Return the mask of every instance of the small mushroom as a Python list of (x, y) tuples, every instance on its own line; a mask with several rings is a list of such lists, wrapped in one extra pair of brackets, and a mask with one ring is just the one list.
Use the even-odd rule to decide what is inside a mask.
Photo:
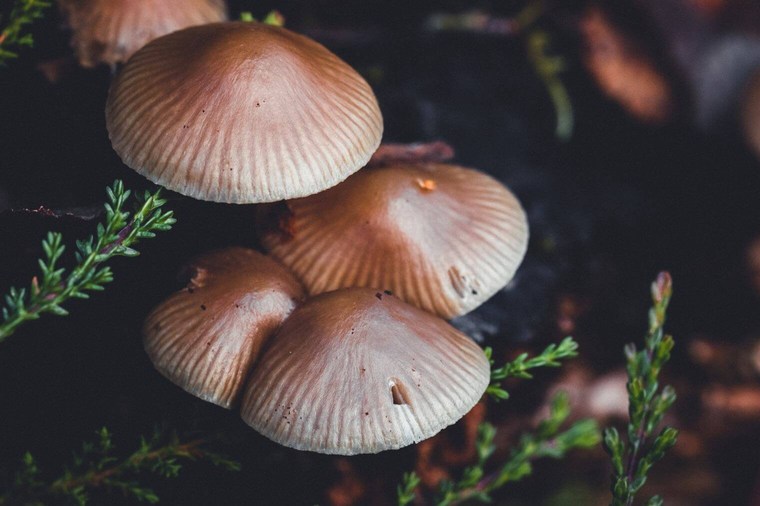
[(288, 271), (271, 259), (257, 252), (241, 248), (230, 248), (205, 255), (192, 263), (190, 267), (191, 279), (185, 288), (175, 293), (153, 310), (144, 324), (144, 343), (147, 353), (160, 373), (190, 393), (210, 402), (229, 408), (236, 402), (245, 380), (264, 343), (294, 308), (303, 295), (302, 288)]
[(193, 27), (156, 39), (135, 54), (112, 83), (106, 107), (106, 121), (113, 148), (127, 165), (154, 182), (185, 195), (204, 200), (232, 203), (270, 202), (313, 194), (335, 185), (363, 166), (380, 143), (383, 126), (379, 107), (370, 86), (358, 73), (319, 43), (288, 30), (260, 23), (232, 22)]
[(477, 403), (489, 383), (490, 369), (488, 361), (480, 347), (441, 319), (377, 290), (355, 288), (326, 293), (309, 300), (293, 312), (274, 337), (254, 369), (243, 396), (241, 414), (245, 422), (270, 439), (293, 448), (323, 453), (348, 455), (396, 449), (430, 437), (459, 419)]
[(522, 260), (527, 249), (528, 229), (525, 213), (515, 196), (497, 180), (479, 171), (447, 164), (395, 164), (386, 166), (366, 168), (336, 187), (310, 197), (288, 201), (285, 206), (271, 206), (260, 213), (258, 226), (262, 242), (272, 255), (294, 271), (312, 295), (344, 287), (369, 287), (388, 290), (409, 303), (447, 318), (465, 314), (481, 304), (509, 282)]
[(113, 65), (127, 61), (136, 51), (155, 38), (186, 27), (227, 20), (226, 7), (223, 0), (186, 0), (179, 4), (172, 0), (59, 0), (59, 5), (73, 33), (71, 44), (81, 65), (85, 67), (93, 67), (100, 63)]

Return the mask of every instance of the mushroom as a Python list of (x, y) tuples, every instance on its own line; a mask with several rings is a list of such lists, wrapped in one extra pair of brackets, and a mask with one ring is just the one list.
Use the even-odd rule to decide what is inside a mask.
[(309, 300), (293, 312), (273, 338), (253, 371), (243, 394), (241, 414), (245, 422), (267, 437), (288, 447), (322, 453), (352, 455), (400, 448), (429, 437), (458, 420), (478, 402), (490, 381), (489, 362), (480, 347), (444, 321), (383, 292), (364, 288), (354, 288), (323, 294)]
[(175, 293), (153, 310), (144, 325), (144, 343), (147, 353), (160, 373), (185, 390), (207, 401), (229, 408), (236, 402), (245, 380), (264, 343), (296, 306), (303, 294), (301, 286), (287, 270), (271, 259), (257, 252), (241, 248), (231, 248), (204, 255), (190, 264), (191, 279), (185, 288)]
[(335, 185), (363, 166), (380, 143), (383, 122), (375, 96), (366, 81), (343, 61), (317, 42), (288, 30), (259, 23), (233, 22), (193, 27), (156, 39), (135, 54), (112, 83), (106, 109), (106, 121), (113, 147), (124, 163), (154, 182), (193, 198), (232, 203), (269, 202), (313, 194)]
[(71, 43), (82, 66), (93, 67), (100, 63), (113, 65), (127, 61), (131, 55), (150, 41), (173, 31), (191, 26), (227, 20), (226, 7), (223, 0), (186, 0), (179, 4), (172, 0), (59, 0), (59, 5), (73, 33)]
[(262, 242), (271, 255), (293, 270), (312, 295), (344, 287), (369, 287), (388, 290), (409, 303), (447, 318), (462, 315), (478, 306), (507, 284), (514, 274), (526, 251), (528, 235), (526, 216), (519, 202), (509, 190), (490, 176), (472, 169), (443, 164), (395, 164), (364, 169), (340, 185), (317, 195), (289, 201), (285, 205), (269, 206), (259, 213), (258, 227)]

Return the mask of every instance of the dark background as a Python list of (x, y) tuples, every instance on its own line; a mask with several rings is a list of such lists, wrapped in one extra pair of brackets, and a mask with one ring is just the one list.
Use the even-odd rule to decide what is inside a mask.
[[(565, 2), (538, 23), (551, 35), (551, 51), (568, 62), (562, 77), (573, 103), (576, 127), (569, 142), (559, 142), (554, 135), (554, 109), (545, 88), (527, 58), (524, 38), (468, 33), (429, 33), (421, 28), (430, 12), (457, 12), (477, 6), (502, 17), (516, 13), (523, 2), (351, 2), (347, 1), (231, 2), (231, 16), (249, 8), (259, 18), (275, 7), (283, 13), (290, 28), (312, 34), (370, 80), (385, 116), (385, 142), (446, 141), (456, 149), (456, 162), (495, 174), (516, 192), (529, 214), (532, 243), (514, 289), (502, 293), (477, 312), (478, 319), (491, 325), (481, 334), (501, 354), (515, 343), (537, 349), (560, 336), (552, 323), (559, 295), (570, 293), (591, 302), (577, 335), (585, 362), (600, 374), (622, 364), (622, 345), (644, 335), (649, 284), (659, 270), (669, 269), (676, 283), (669, 328), (678, 340), (701, 334), (736, 343), (758, 331), (758, 298), (748, 283), (744, 258), (746, 246), (760, 231), (760, 165), (733, 129), (707, 135), (692, 127), (687, 97), (673, 120), (662, 126), (643, 126), (600, 92), (579, 61), (581, 44), (574, 26), (584, 2)], [(126, 451), (156, 423), (165, 423), (185, 433), (223, 431), (236, 441), (226, 451), (244, 464), (241, 473), (227, 473), (207, 465), (189, 465), (179, 480), (152, 482), (165, 504), (312, 504), (325, 501), (325, 488), (337, 479), (336, 458), (299, 452), (275, 445), (246, 427), (237, 415), (189, 396), (157, 374), (142, 349), (140, 327), (149, 310), (179, 286), (176, 275), (182, 263), (200, 253), (227, 245), (257, 246), (253, 225), (254, 207), (200, 202), (169, 194), (178, 221), (174, 229), (140, 245), (141, 257), (114, 260), (115, 283), (88, 301), (71, 301), (69, 318), (48, 316), (24, 326), (0, 348), (0, 469), (13, 470), (26, 450), (32, 451), (46, 471), (57, 473), (75, 448), (103, 424), (114, 430), (117, 446)], [(35, 272), (45, 230), (62, 230), (71, 254), (74, 240), (91, 234), (97, 221), (71, 216), (56, 218), (23, 211), (43, 205), (49, 209), (98, 208), (105, 199), (104, 188), (118, 178), (137, 191), (152, 186), (122, 164), (108, 143), (103, 110), (110, 78), (109, 68), (73, 69), (53, 85), (36, 70), (38, 62), (68, 56), (68, 35), (53, 9), (33, 29), (36, 45), (0, 71), (0, 291), (27, 283)], [(380, 492), (370, 502), (392, 501), (401, 473), (414, 467), (414, 448), (355, 459), (351, 461)], [(728, 472), (722, 498), (702, 504), (746, 504), (760, 457), (756, 443), (723, 457)], [(584, 479), (561, 465), (538, 466), (536, 477), (504, 496), (537, 497), (571, 479)], [(527, 387), (509, 402), (492, 409), (495, 420), (503, 420), (539, 403)], [(678, 350), (671, 373), (692, 382), (705, 381)], [(607, 467), (583, 467), (592, 485), (606, 487)], [(93, 498), (96, 504), (120, 504), (119, 494)]]

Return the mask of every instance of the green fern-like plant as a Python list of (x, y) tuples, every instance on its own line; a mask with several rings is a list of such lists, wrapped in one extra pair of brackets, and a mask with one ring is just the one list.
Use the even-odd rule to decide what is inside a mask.
[[(534, 432), (527, 432), (523, 434), (505, 462), (498, 466), (494, 471), (487, 473), (486, 468), (495, 449), (493, 441), (496, 434), (495, 426), (485, 422), (479, 426), (476, 447), (478, 459), (476, 464), (465, 469), (459, 481), (444, 481), (440, 483), (433, 503), (437, 506), (451, 506), (471, 501), (487, 503), (492, 502), (491, 493), (510, 483), (518, 481), (532, 473), (532, 462), (542, 458), (562, 459), (570, 450), (581, 448), (590, 448), (599, 444), (600, 438), (599, 429), (595, 421), (589, 419), (576, 422), (565, 430), (561, 430), (570, 413), (569, 402), (566, 394), (560, 392), (552, 399), (549, 417), (541, 421)], [(414, 502), (419, 479), (414, 472), (404, 474), (402, 483), (397, 487), (397, 497), (399, 506), (405, 506)]]
[[(672, 295), (672, 281), (668, 272), (661, 272), (651, 287), (653, 304), (649, 312), (649, 329), (643, 349), (638, 350), (633, 343), (624, 347), (627, 363), (629, 406), (629, 421), (627, 427), (627, 441), (623, 440), (615, 427), (606, 429), (604, 433), (604, 446), (611, 457), (613, 468), (611, 489), (612, 495), (611, 506), (632, 506), (636, 495), (644, 485), (651, 467), (676, 443), (678, 431), (671, 427), (665, 427), (655, 437), (655, 432), (667, 411), (677, 399), (673, 387), (667, 386), (661, 389), (658, 378), (663, 365), (669, 360), (674, 344), (672, 336), (663, 334), (667, 308)], [(660, 506), (664, 503), (662, 497), (654, 496), (646, 502), (646, 506)]]
[(159, 497), (154, 490), (144, 485), (140, 480), (142, 476), (151, 475), (169, 479), (178, 477), (186, 462), (203, 460), (230, 471), (240, 470), (239, 463), (223, 455), (209, 450), (209, 438), (182, 439), (174, 432), (158, 428), (148, 437), (141, 437), (137, 449), (125, 456), (119, 456), (110, 431), (106, 428), (101, 428), (94, 439), (83, 443), (80, 451), (74, 454), (71, 462), (56, 479), (47, 480), (31, 453), (26, 453), (8, 491), (0, 497), (0, 505), (23, 504), (43, 504), (47, 501), (65, 499), (80, 506), (84, 506), (90, 502), (90, 494), (98, 489), (106, 493), (116, 491), (135, 500), (153, 504), (159, 502)]
[(31, 47), (33, 43), (32, 35), (25, 30), (37, 19), (43, 17), (45, 10), (51, 6), (50, 2), (43, 0), (15, 0), (6, 22), (0, 15), (0, 21), (2, 28), (0, 32), (0, 66), (4, 65), (8, 60), (17, 58), (17, 48), (24, 47)]
[[(509, 458), (494, 471), (486, 474), (486, 468), (495, 449), (493, 442), (496, 432), (495, 426), (485, 422), (479, 426), (476, 441), (477, 463), (465, 469), (459, 481), (444, 481), (439, 485), (433, 505), (448, 506), (468, 501), (490, 502), (492, 492), (511, 482), (518, 481), (531, 473), (533, 461), (545, 457), (559, 459), (572, 449), (593, 447), (600, 441), (600, 432), (594, 420), (581, 420), (565, 430), (560, 430), (570, 414), (568, 397), (561, 392), (552, 399), (549, 417), (541, 422), (535, 432), (524, 434), (510, 454)], [(497, 402), (509, 398), (509, 394), (502, 386), (502, 381), (509, 378), (529, 379), (533, 377), (530, 370), (543, 367), (560, 367), (561, 360), (577, 356), (578, 344), (569, 336), (559, 343), (550, 345), (537, 356), (532, 357), (526, 352), (500, 367), (495, 367), (491, 347), (484, 350), (491, 364), (491, 381), (485, 394)], [(414, 502), (420, 481), (414, 471), (404, 474), (401, 484), (397, 488), (397, 501), (400, 506), (405, 506)]]
[(0, 344), (24, 323), (36, 319), (47, 313), (64, 316), (69, 312), (61, 306), (72, 298), (89, 299), (89, 292), (103, 290), (105, 285), (113, 280), (113, 274), (106, 262), (116, 256), (134, 257), (140, 253), (132, 247), (142, 239), (155, 237), (156, 232), (169, 230), (176, 221), (172, 211), (164, 211), (160, 208), (167, 202), (160, 198), (160, 189), (154, 193), (147, 192), (142, 196), (134, 213), (125, 210), (131, 194), (120, 180), (107, 189), (108, 201), (105, 205), (105, 221), (97, 226), (96, 234), (83, 241), (77, 241), (75, 257), (77, 263), (71, 270), (58, 266), (65, 249), (61, 233), (50, 232), (41, 244), (45, 257), (39, 260), (40, 274), (32, 278), (29, 288), (11, 288), (5, 297), (5, 305), (1, 310), (2, 320), (0, 324)]
[(485, 393), (496, 401), (509, 399), (509, 394), (502, 386), (501, 381), (511, 377), (514, 378), (529, 379), (533, 377), (529, 370), (544, 367), (559, 367), (561, 364), (560, 360), (577, 356), (578, 344), (569, 335), (558, 344), (551, 344), (538, 356), (530, 357), (528, 353), (523, 353), (513, 360), (498, 368), (493, 367), (492, 350), (489, 346), (484, 351), (491, 364), (491, 381)]

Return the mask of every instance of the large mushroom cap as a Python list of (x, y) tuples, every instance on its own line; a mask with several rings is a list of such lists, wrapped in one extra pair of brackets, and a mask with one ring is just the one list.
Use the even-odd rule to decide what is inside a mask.
[(303, 295), (301, 286), (287, 270), (269, 258), (254, 251), (241, 248), (232, 248), (204, 255), (190, 265), (191, 278), (186, 288), (174, 294), (154, 309), (144, 324), (144, 343), (146, 351), (160, 373), (187, 391), (207, 401), (229, 408), (235, 403), (250, 369), (266, 339), (275, 331), (294, 308)]
[(382, 117), (371, 87), (352, 68), (317, 42), (282, 28), (256, 23), (234, 22), (193, 27), (158, 38), (136, 53), (112, 84), (105, 113), (113, 147), (125, 163), (149, 179), (168, 188), (199, 199), (235, 203), (269, 202), (313, 194), (335, 185), (363, 166), (377, 147), (382, 134)]
[(452, 165), (436, 164), (399, 164), (362, 170), (337, 187), (316, 195), (287, 202), (287, 206), (273, 206), (259, 216), (259, 227), (263, 243), (273, 256), (291, 268), (304, 283), (310, 293), (315, 294), (343, 287), (359, 286), (390, 290), (407, 302), (447, 318), (465, 314), (479, 305), (508, 283), (522, 259), (527, 247), (528, 229), (525, 214), (515, 196), (500, 183), (484, 173)]
[(174, 0), (59, 0), (59, 4), (72, 30), (72, 45), (82, 66), (92, 67), (100, 63), (114, 64), (127, 61), (131, 55), (150, 41), (161, 36), (186, 27), (227, 20), (226, 8), (223, 0), (185, 0), (181, 2)]
[(279, 330), (254, 370), (244, 392), (241, 415), (248, 424), (270, 439), (293, 448), (332, 454), (372, 453), (399, 448), (430, 437), (459, 419), (475, 405), (485, 391), (490, 379), (490, 366), (482, 350), (467, 337), (442, 320), (384, 293), (368, 289), (347, 289), (316, 296), (295, 310)]

